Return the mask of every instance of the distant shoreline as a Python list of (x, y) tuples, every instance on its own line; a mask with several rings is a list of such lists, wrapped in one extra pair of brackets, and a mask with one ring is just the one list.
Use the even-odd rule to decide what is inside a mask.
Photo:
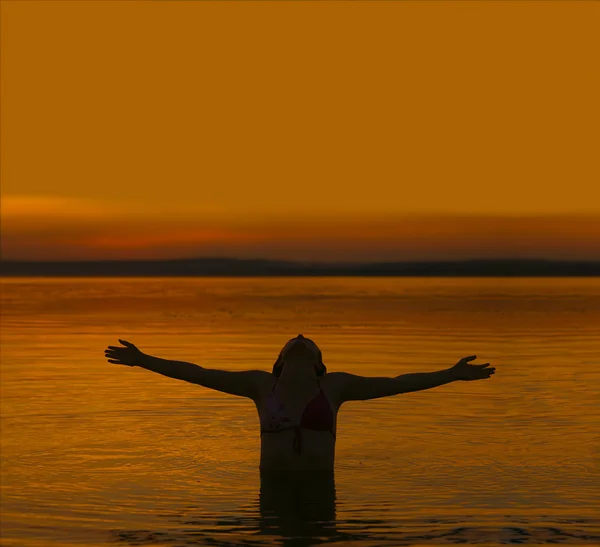
[(600, 261), (575, 261), (532, 259), (483, 259), (447, 261), (337, 263), (280, 261), (263, 259), (208, 258), (193, 259), (145, 260), (61, 261), (52, 262), (42, 261), (20, 261), (0, 260), (0, 277), (238, 277), (329, 277), (333, 276), (406, 277), (451, 277), (600, 277)]

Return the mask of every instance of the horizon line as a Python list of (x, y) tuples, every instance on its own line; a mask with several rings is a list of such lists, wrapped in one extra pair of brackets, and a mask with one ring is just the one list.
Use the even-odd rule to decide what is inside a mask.
[(0, 256), (0, 263), (15, 263), (78, 264), (85, 264), (103, 262), (117, 262), (121, 263), (132, 262), (165, 262), (201, 260), (208, 261), (229, 261), (285, 263), (307, 265), (332, 265), (336, 266), (349, 265), (402, 264), (443, 263), (474, 262), (584, 262), (600, 262), (600, 257), (595, 259), (575, 258), (531, 258), (509, 257), (479, 258), (439, 259), (410, 259), (404, 260), (400, 259), (382, 260), (330, 261), (298, 259), (300, 260), (267, 258), (263, 257), (243, 258), (232, 256), (210, 256), (206, 257), (147, 258), (115, 259), (83, 259), (55, 260), (33, 259), (5, 259)]

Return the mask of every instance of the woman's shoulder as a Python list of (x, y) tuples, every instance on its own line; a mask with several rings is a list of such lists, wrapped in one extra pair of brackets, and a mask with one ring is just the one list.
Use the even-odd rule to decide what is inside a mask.
[(341, 372), (329, 372), (323, 376), (321, 380), (321, 384), (329, 387), (333, 387), (341, 385), (347, 373)]
[(346, 373), (342, 372), (329, 372), (320, 379), (321, 387), (332, 402), (338, 407), (341, 403), (341, 399), (340, 395), (345, 381)]
[(266, 398), (273, 393), (274, 388), (277, 382), (278, 378), (274, 375), (272, 373), (263, 371), (265, 373), (260, 376), (259, 387), (260, 397), (261, 399)]

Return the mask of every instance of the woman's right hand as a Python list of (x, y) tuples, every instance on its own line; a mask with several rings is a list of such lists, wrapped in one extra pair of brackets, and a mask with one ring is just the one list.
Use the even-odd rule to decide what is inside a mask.
[(140, 366), (144, 355), (135, 345), (124, 340), (119, 339), (118, 341), (126, 347), (110, 346), (105, 350), (105, 356), (108, 360), (109, 363), (131, 366)]

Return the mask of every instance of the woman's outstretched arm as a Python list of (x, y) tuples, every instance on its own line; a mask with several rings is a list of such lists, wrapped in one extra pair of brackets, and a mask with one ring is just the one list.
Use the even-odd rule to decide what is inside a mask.
[(474, 360), (476, 356), (462, 358), (454, 367), (439, 371), (420, 373), (410, 373), (394, 377), (364, 377), (342, 372), (338, 373), (330, 373), (338, 395), (339, 403), (352, 400), (364, 400), (428, 389), (459, 380), (474, 380), (488, 378), (495, 373), (495, 368), (489, 368), (489, 363), (481, 365), (469, 365), (467, 361)]
[(110, 346), (105, 350), (105, 355), (110, 363), (120, 364), (130, 366), (137, 366), (173, 378), (197, 384), (212, 389), (234, 395), (255, 399), (259, 395), (271, 376), (268, 372), (259, 370), (239, 371), (228, 371), (213, 369), (208, 369), (188, 362), (164, 359), (145, 354), (138, 349), (135, 345), (123, 340), (118, 340), (126, 347)]

